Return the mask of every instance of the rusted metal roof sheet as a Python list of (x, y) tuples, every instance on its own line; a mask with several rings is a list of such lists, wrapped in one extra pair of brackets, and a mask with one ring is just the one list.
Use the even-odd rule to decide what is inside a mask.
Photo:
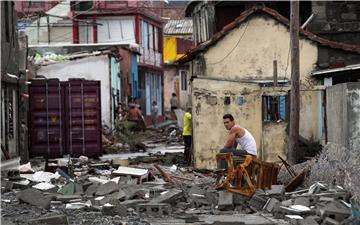
[[(216, 43), (229, 33), (232, 30), (248, 19), (251, 15), (260, 14), (268, 16), (289, 27), (290, 27), (290, 23), (288, 19), (280, 14), (275, 10), (261, 5), (257, 5), (243, 12), (232, 22), (223, 27), (222, 30), (213, 35), (213, 37), (209, 40), (199, 44), (190, 50), (181, 58), (176, 62), (181, 63), (186, 62), (191, 60), (200, 52), (205, 50)], [(301, 35), (313, 41), (322, 46), (333, 48), (355, 53), (360, 54), (360, 46), (356, 45), (347, 44), (339, 42), (332, 41), (318, 36), (313, 33), (300, 28), (300, 35)]]
[(169, 20), (166, 24), (164, 28), (164, 34), (192, 34), (193, 30), (193, 26), (192, 19), (183, 19), (181, 20)]

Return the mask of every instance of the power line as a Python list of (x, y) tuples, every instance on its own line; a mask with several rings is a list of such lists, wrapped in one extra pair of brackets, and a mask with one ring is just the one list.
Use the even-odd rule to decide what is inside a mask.
[(237, 47), (245, 34), (249, 23), (249, 20), (246, 24), (245, 28), (242, 34), (236, 44), (228, 54), (226, 55), (220, 60), (216, 62), (212, 63), (207, 63), (210, 65), (214, 65), (220, 63), (226, 59)]

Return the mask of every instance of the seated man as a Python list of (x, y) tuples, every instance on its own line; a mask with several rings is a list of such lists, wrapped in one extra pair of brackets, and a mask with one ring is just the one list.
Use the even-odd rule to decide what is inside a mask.
[[(236, 156), (243, 155), (251, 155), (256, 157), (257, 153), (257, 149), (255, 140), (251, 133), (247, 130), (243, 128), (238, 125), (236, 125), (233, 116), (230, 114), (224, 114), (223, 119), (224, 125), (227, 130), (229, 130), (229, 134), (224, 146), (225, 147), (220, 150), (220, 153), (234, 153), (232, 154)], [(241, 150), (236, 148), (238, 144), (241, 145)]]

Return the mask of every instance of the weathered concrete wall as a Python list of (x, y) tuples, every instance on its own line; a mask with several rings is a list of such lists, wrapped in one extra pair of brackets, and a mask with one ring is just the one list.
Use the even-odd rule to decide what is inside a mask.
[(360, 148), (360, 82), (356, 82), (358, 83), (347, 83), (347, 89), (346, 93), (347, 95), (347, 99), (348, 107), (347, 105), (348, 115), (348, 129), (349, 149), (354, 150), (359, 150)]
[(326, 104), (327, 116), (327, 121), (328, 141), (345, 147), (351, 150), (358, 150), (360, 145), (360, 83), (356, 82), (352, 83), (344, 83), (335, 85), (326, 89), (327, 105)]
[(323, 98), (324, 90), (301, 90), (300, 93), (300, 135), (308, 140), (317, 142), (318, 141), (320, 142), (323, 138)]
[(267, 161), (274, 162), (279, 161), (279, 160), (278, 156), (282, 156), (280, 157), (285, 158), (287, 157), (287, 142), (288, 144), (286, 129), (288, 124), (287, 122), (283, 122), (277, 123), (269, 122), (271, 123), (264, 123), (263, 126), (263, 139), (262, 144), (264, 147), (260, 150), (263, 154), (263, 158)]
[[(177, 93), (179, 101), (179, 107), (185, 110), (190, 105), (191, 97), (191, 86), (189, 80), (190, 82), (190, 72), (187, 67), (181, 67), (181, 68), (173, 66), (165, 66), (164, 73), (164, 104), (165, 110), (170, 110), (170, 100), (172, 96), (172, 93)], [(181, 76), (180, 72), (181, 70), (186, 71), (187, 75), (187, 88), (186, 90), (182, 90)], [(177, 88), (175, 87), (178, 87), (178, 94), (176, 90)]]
[(172, 96), (172, 93), (176, 92), (175, 88), (176, 82), (180, 82), (179, 76), (178, 76), (176, 67), (166, 66), (164, 69), (164, 109), (168, 111), (170, 110), (170, 100)]
[(89, 80), (100, 80), (101, 84), (101, 101), (102, 123), (107, 125), (111, 128), (111, 104), (112, 102), (111, 97), (110, 64), (108, 55), (102, 55), (100, 56), (94, 56), (65, 62), (41, 67), (37, 72), (38, 75), (43, 75), (48, 78), (57, 78), (62, 81), (66, 81), (71, 78), (83, 78)]
[[(207, 75), (205, 76), (219, 77), (231, 79), (272, 79), (273, 69), (273, 60), (277, 60), (278, 64), (278, 75), (279, 79), (290, 78), (291, 66), (289, 54), (289, 29), (284, 25), (279, 23), (273, 19), (263, 16), (253, 16), (249, 21), (242, 24), (228, 33), (224, 38), (215, 45), (211, 47), (203, 54), (206, 62), (206, 68), (204, 73), (198, 73)], [(300, 38), (300, 76), (303, 81), (315, 67), (317, 60), (318, 52), (316, 44), (306, 39)], [(242, 38), (238, 44), (240, 36)]]
[[(287, 88), (262, 88), (257, 84), (215, 80), (205, 79), (195, 79), (192, 84), (193, 92), (192, 98), (193, 114), (193, 125), (195, 166), (198, 168), (215, 168), (216, 164), (215, 156), (223, 145), (228, 132), (224, 127), (222, 117), (225, 113), (230, 113), (234, 116), (237, 123), (250, 131), (253, 135), (257, 144), (259, 158), (269, 161), (278, 161), (277, 155), (284, 156), (286, 151), (286, 122), (274, 123), (269, 123), (263, 126), (262, 113), (262, 95), (283, 95), (287, 93)], [(225, 106), (224, 101), (226, 96), (230, 97), (230, 104)], [(238, 102), (238, 97), (243, 97), (245, 104), (239, 104)]]

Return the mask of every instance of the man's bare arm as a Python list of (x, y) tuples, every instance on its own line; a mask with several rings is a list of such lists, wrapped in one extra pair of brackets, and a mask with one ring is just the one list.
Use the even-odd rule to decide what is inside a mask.
[(227, 139), (224, 145), (225, 148), (230, 148), (234, 147), (235, 140), (236, 136), (236, 131), (235, 129), (231, 129)]

